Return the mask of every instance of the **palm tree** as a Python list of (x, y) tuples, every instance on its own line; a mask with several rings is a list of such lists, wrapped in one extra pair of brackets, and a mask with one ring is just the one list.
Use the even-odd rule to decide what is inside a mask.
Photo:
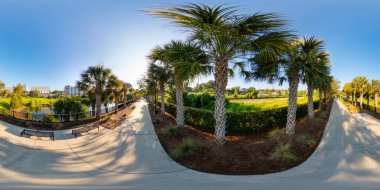
[(358, 89), (357, 88), (357, 84), (355, 80), (354, 80), (349, 84), (351, 84), (352, 94), (353, 92), (352, 101), (352, 105), (355, 106), (356, 106), (357, 101), (357, 97), (356, 94)]
[(353, 97), (353, 93), (352, 84), (350, 83), (346, 83), (343, 87), (343, 92), (347, 93), (346, 94), (346, 98), (349, 99), (351, 95), (351, 97)]
[(161, 66), (151, 63), (148, 67), (148, 71), (149, 77), (153, 79), (158, 82), (159, 90), (160, 88), (161, 106), (161, 110), (164, 115), (165, 113), (165, 82), (166, 84), (169, 80), (171, 76), (171, 70), (166, 66), (168, 65)]
[(217, 6), (211, 7), (206, 5), (186, 4), (175, 7), (163, 8), (158, 10), (150, 11), (151, 15), (169, 19), (179, 26), (184, 28), (191, 33), (191, 38), (202, 47), (214, 64), (213, 70), (216, 84), (215, 87), (215, 110), (214, 114), (215, 120), (215, 136), (218, 143), (223, 144), (226, 131), (226, 124), (225, 97), (229, 71), (229, 64), (238, 59), (256, 55), (257, 52), (263, 49), (283, 49), (286, 39), (290, 36), (289, 32), (281, 29), (284, 25), (283, 21), (278, 19), (277, 15), (269, 13), (268, 14), (258, 13), (251, 15), (239, 15), (235, 14), (237, 10), (233, 7)]
[(113, 92), (115, 101), (115, 113), (118, 113), (118, 109), (119, 101), (120, 96), (123, 91), (123, 81), (119, 80), (115, 75), (111, 75), (109, 78), (108, 82), (107, 87), (108, 88)]
[(124, 107), (126, 107), (126, 104), (128, 100), (127, 99), (127, 94), (130, 93), (131, 88), (132, 90), (132, 85), (129, 83), (123, 83), (123, 88), (122, 86), (123, 90), (123, 95), (124, 103)]
[(323, 50), (324, 42), (313, 37), (310, 38), (304, 37), (302, 41), (300, 41), (301, 51), (301, 55), (304, 63), (302, 67), (302, 71), (303, 82), (307, 84), (308, 110), (308, 115), (310, 118), (314, 118), (314, 108), (313, 99), (314, 87), (322, 86), (325, 81), (327, 80), (323, 80), (329, 77), (329, 67), (328, 62), (329, 64), (328, 54)]
[(91, 106), (91, 116), (94, 116), (96, 104), (95, 92), (95, 88), (90, 86), (90, 84), (89, 84), (84, 81), (76, 81), (76, 87), (80, 90), (87, 92), (87, 96), (89, 99)]
[(184, 81), (193, 79), (197, 76), (201, 74), (205, 74), (209, 73), (210, 69), (208, 62), (208, 58), (202, 50), (197, 44), (189, 42), (182, 41), (172, 41), (169, 43), (164, 45), (163, 47), (157, 46), (148, 57), (152, 62), (152, 63), (159, 62), (165, 65), (165, 68), (171, 70), (170, 72), (175, 85), (176, 93), (176, 118), (177, 126), (180, 127), (184, 126), (185, 122), (184, 113), (184, 102), (183, 98), (184, 84), (183, 86)]
[(358, 93), (359, 91), (360, 97), (360, 107), (362, 110), (363, 106), (363, 98), (367, 85), (369, 85), (368, 79), (367, 78), (363, 76), (358, 76), (360, 77), (356, 77), (353, 79), (353, 83), (355, 83)]
[(378, 96), (380, 92), (380, 80), (372, 80), (373, 93), (374, 99), (374, 108), (375, 112), (377, 112), (378, 98)]
[(88, 85), (89, 88), (93, 87), (96, 101), (96, 119), (100, 119), (101, 112), (102, 94), (107, 83), (108, 79), (111, 74), (111, 70), (107, 68), (106, 68), (102, 65), (97, 65), (95, 66), (91, 66), (81, 74), (81, 79), (80, 81), (85, 84)]
[(0, 94), (2, 97), (4, 93), (3, 93), (5, 86), (5, 85), (1, 80), (0, 82)]

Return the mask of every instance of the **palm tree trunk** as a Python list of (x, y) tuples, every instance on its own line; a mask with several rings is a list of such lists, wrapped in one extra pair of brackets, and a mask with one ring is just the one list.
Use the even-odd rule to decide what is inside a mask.
[(105, 102), (104, 104), (103, 102), (104, 108), (106, 113), (108, 113), (108, 111), (107, 102)]
[(296, 119), (297, 105), (297, 98), (298, 84), (299, 82), (298, 77), (289, 77), (289, 81), (288, 79), (289, 85), (288, 105), (287, 119), (286, 128), (286, 134), (291, 135), (293, 135), (295, 132)]
[(219, 144), (223, 144), (225, 140), (226, 128), (226, 121), (225, 100), (226, 88), (228, 80), (228, 62), (223, 60), (220, 60), (216, 62), (215, 69), (215, 108), (214, 114), (215, 120), (215, 137), (217, 141)]
[(363, 93), (360, 93), (360, 109), (364, 108), (363, 107)]
[(326, 111), (327, 103), (327, 92), (325, 89), (324, 94), (324, 100), (325, 102), (324, 101), (323, 111)]
[(367, 109), (371, 110), (370, 109), (370, 107), (369, 103), (370, 99), (370, 95), (368, 93), (367, 98), (367, 106), (366, 104)]
[(312, 85), (313, 84), (307, 84), (307, 87), (308, 91), (307, 89), (308, 102), (307, 106), (308, 108), (308, 115), (310, 118), (314, 118), (314, 111), (313, 96), (314, 89)]
[(375, 103), (374, 108), (375, 112), (377, 112), (378, 96), (378, 93), (375, 93), (374, 96), (374, 105)]
[(101, 111), (101, 93), (97, 92), (99, 93), (96, 93), (95, 98), (96, 96), (96, 118), (99, 119), (100, 119)]
[(323, 100), (322, 97), (323, 99), (322, 95), (322, 91), (323, 90), (319, 89), (319, 108), (318, 108), (320, 112), (322, 109), (322, 102)]
[(183, 91), (183, 86), (182, 82), (177, 79), (175, 79), (176, 93), (176, 102), (177, 106), (176, 107), (176, 117), (177, 127), (183, 127), (185, 123), (184, 112), (184, 108)]
[(119, 93), (115, 93), (115, 113), (118, 113), (119, 97)]
[(162, 82), (160, 82), (160, 89), (161, 105), (161, 110), (164, 115), (165, 113), (165, 90), (164, 83)]
[(126, 107), (127, 99), (126, 100), (127, 95), (126, 97), (126, 91), (124, 91), (124, 98), (123, 96), (124, 102), (124, 107)]
[(357, 104), (356, 91), (354, 91), (354, 92), (353, 100), (354, 104), (352, 105), (356, 106), (357, 105), (356, 102)]

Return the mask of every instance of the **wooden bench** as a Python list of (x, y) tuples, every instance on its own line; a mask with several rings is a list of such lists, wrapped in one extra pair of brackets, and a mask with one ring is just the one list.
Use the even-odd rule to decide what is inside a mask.
[(72, 135), (75, 135), (75, 138), (77, 138), (77, 135), (83, 133), (88, 132), (96, 128), (97, 128), (99, 132), (99, 125), (95, 124), (91, 124), (93, 125), (88, 125), (77, 129), (73, 129), (72, 131)]
[(31, 136), (44, 137), (48, 137), (54, 141), (55, 140), (54, 133), (55, 132), (48, 131), (44, 131), (28, 129), (24, 129), (20, 134), (21, 138), (24, 135)]

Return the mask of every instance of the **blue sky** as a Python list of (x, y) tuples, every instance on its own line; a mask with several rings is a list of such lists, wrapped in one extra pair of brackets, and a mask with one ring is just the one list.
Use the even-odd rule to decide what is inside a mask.
[[(240, 0), (198, 1), (172, 1), (142, 0), (138, 1), (116, 0), (53, 0), (32, 0), (28, 1), (14, 0), (0, 0), (0, 78), (8, 87), (21, 82), (30, 85), (47, 85), (54, 89), (62, 90), (65, 84), (72, 84), (79, 79), (79, 74), (89, 66), (101, 63), (109, 67), (123, 80), (135, 84), (137, 79), (145, 72), (147, 62), (146, 56), (155, 45), (162, 44), (174, 39), (186, 38), (186, 34), (165, 20), (152, 17), (141, 11), (161, 6), (169, 6), (189, 2), (200, 2), (212, 5), (224, 3), (239, 7), (241, 13), (270, 12), (275, 12), (283, 16), (288, 21), (288, 28), (295, 30), (298, 35), (316, 36), (326, 41), (326, 48), (331, 53), (332, 66), (332, 74), (343, 83), (350, 81), (355, 76), (364, 75), (371, 79), (380, 79), (380, 24), (380, 1), (372, 0), (257, 0), (244, 1)], [(238, 77), (229, 81), (229, 87), (239, 85), (243, 87), (252, 86), (259, 88), (277, 88), (277, 85), (254, 82), (246, 83)], [(212, 79), (207, 77), (198, 81)]]

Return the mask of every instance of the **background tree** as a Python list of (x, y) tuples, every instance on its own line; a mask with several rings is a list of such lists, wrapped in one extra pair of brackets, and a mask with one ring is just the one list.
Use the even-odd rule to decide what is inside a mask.
[(171, 77), (171, 70), (166, 66), (168, 65), (161, 66), (154, 64), (156, 63), (150, 63), (148, 67), (148, 73), (149, 77), (153, 79), (158, 82), (159, 90), (160, 88), (161, 106), (161, 110), (164, 115), (165, 113), (165, 85), (169, 80)]
[(106, 68), (102, 65), (97, 65), (95, 66), (91, 66), (85, 71), (81, 74), (81, 79), (80, 81), (85, 84), (90, 88), (93, 87), (94, 89), (95, 98), (96, 102), (96, 118), (100, 119), (101, 111), (102, 98), (102, 94), (107, 83), (108, 79), (111, 74), (111, 70), (107, 68)]
[(0, 82), (0, 95), (3, 96), (4, 96), (3, 93), (4, 95), (3, 91), (4, 92), (5, 85), (1, 80)]
[(108, 82), (108, 86), (107, 88), (111, 89), (114, 95), (115, 105), (115, 113), (118, 113), (118, 109), (119, 101), (120, 96), (123, 91), (123, 81), (119, 80), (115, 75), (111, 75), (109, 78)]
[(356, 86), (357, 91), (359, 92), (360, 98), (360, 107), (362, 110), (363, 106), (363, 96), (364, 96), (367, 85), (369, 85), (368, 79), (367, 78), (363, 76), (358, 76), (360, 77), (355, 77), (353, 80), (353, 82)]
[(285, 24), (274, 14), (266, 14), (258, 13), (251, 15), (238, 15), (233, 7), (218, 6), (212, 7), (206, 5), (188, 4), (185, 5), (180, 5), (176, 7), (164, 8), (158, 10), (150, 11), (152, 15), (169, 19), (179, 26), (184, 28), (191, 32), (191, 38), (200, 45), (214, 64), (213, 70), (215, 79), (215, 109), (214, 113), (215, 121), (215, 138), (219, 144), (223, 144), (226, 132), (226, 118), (225, 103), (226, 88), (229, 75), (229, 64), (234, 62), (237, 58), (245, 58), (248, 54), (254, 56), (257, 51), (264, 49), (282, 49), (290, 32), (280, 29)]
[(18, 84), (14, 87), (13, 92), (14, 93), (18, 95), (22, 96), (24, 92), (23, 86), (20, 84)]
[(371, 84), (372, 84), (373, 89), (374, 105), (375, 112), (377, 112), (378, 98), (378, 96), (380, 92), (380, 80), (372, 80)]
[(12, 93), (10, 103), (10, 108), (13, 109), (17, 109), (23, 106), (22, 102), (22, 98), (21, 95), (20, 95), (16, 93)]

